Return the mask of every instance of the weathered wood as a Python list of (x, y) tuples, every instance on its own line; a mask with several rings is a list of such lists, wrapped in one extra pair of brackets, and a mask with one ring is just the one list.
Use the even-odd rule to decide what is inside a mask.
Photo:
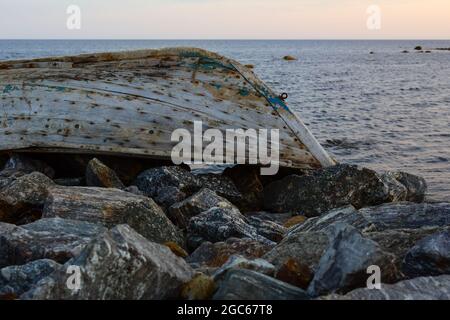
[[(170, 159), (172, 149), (176, 142), (171, 142), (171, 133), (179, 127), (193, 131), (193, 120), (201, 120), (205, 130), (210, 128), (217, 129), (224, 133), (228, 129), (280, 129), (280, 165), (303, 168), (314, 168), (333, 165), (333, 161), (294, 112), (247, 68), (234, 61), (204, 50), (188, 48), (168, 49), (82, 55), (78, 56), (4, 62), (0, 62), (0, 150), (38, 150), (125, 154)], [(247, 161), (258, 161), (247, 154)]]

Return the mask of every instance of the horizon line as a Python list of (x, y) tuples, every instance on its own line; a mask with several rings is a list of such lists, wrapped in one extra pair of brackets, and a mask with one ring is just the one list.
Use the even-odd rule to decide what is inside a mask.
[(73, 40), (76, 41), (96, 41), (100, 40), (109, 41), (450, 41), (450, 38), (381, 38), (377, 39), (357, 38), (301, 38), (295, 39), (289, 38), (283, 39), (266, 38), (268, 39), (260, 38), (194, 38), (190, 39), (176, 38), (0, 38), (0, 41), (12, 40), (15, 41), (69, 41)]

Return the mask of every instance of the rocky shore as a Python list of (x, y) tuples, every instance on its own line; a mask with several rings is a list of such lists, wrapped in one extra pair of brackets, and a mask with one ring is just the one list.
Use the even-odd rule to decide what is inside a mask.
[[(12, 154), (0, 157), (0, 258), (0, 299), (233, 299), (256, 300), (279, 299), (450, 299), (450, 203), (433, 203), (426, 200), (426, 182), (422, 178), (403, 172), (378, 173), (368, 169), (344, 164), (311, 172), (287, 169), (272, 177), (259, 176), (259, 168), (240, 166), (226, 169), (221, 175), (191, 172), (188, 167), (135, 159), (95, 158), (79, 155), (34, 155)], [(369, 268), (375, 266), (380, 270), (381, 288), (368, 289)]]

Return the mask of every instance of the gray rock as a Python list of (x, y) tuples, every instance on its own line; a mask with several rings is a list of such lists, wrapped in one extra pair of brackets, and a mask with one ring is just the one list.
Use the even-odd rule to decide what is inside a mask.
[(383, 181), (388, 187), (388, 192), (389, 196), (387, 201), (385, 202), (393, 202), (406, 201), (408, 192), (407, 188), (395, 178), (395, 175), (389, 172), (381, 175), (381, 178)]
[(190, 219), (195, 216), (214, 207), (229, 208), (233, 208), (237, 209), (233, 204), (226, 199), (218, 195), (213, 191), (204, 187), (203, 189), (196, 193), (190, 197), (182, 201), (171, 206), (168, 211), (168, 215), (172, 222), (179, 227), (183, 229), (187, 228)]
[(379, 266), (382, 271), (381, 275), (383, 282), (388, 282), (396, 280), (398, 276), (395, 263), (395, 256), (382, 250), (374, 241), (364, 238), (356, 228), (342, 223), (336, 223), (329, 227), (332, 234), (332, 236), (329, 246), (321, 258), (313, 279), (308, 289), (308, 293), (313, 296), (317, 296), (329, 293), (342, 292), (347, 292), (356, 288), (366, 286), (366, 282), (368, 277), (367, 268), (373, 265)]
[(254, 217), (247, 217), (248, 223), (252, 226), (256, 228), (258, 234), (270, 240), (278, 243), (283, 239), (288, 229), (274, 222), (261, 219), (253, 216)]
[(285, 263), (288, 259), (293, 258), (307, 266), (312, 270), (315, 270), (322, 256), (329, 244), (329, 238), (326, 231), (319, 231), (315, 232), (294, 232), (290, 233), (277, 245), (269, 252), (262, 257), (262, 258), (279, 267)]
[(214, 272), (213, 276), (215, 281), (220, 281), (227, 272), (232, 269), (241, 269), (252, 270), (265, 275), (273, 276), (275, 271), (275, 266), (274, 266), (265, 260), (257, 258), (251, 260), (239, 255), (232, 255), (229, 259), (224, 265)]
[(444, 276), (432, 277), (423, 277), (402, 281), (392, 285), (382, 284), (381, 290), (365, 289), (357, 289), (342, 296), (338, 295), (332, 295), (320, 298), (326, 300), (450, 300), (450, 275), (442, 275)]
[(138, 232), (149, 240), (161, 243), (172, 241), (184, 247), (184, 239), (180, 230), (174, 226), (152, 199), (141, 196), (137, 196), (127, 192), (115, 189), (111, 189), (87, 187), (57, 187), (50, 190), (43, 212), (43, 217), (58, 217), (69, 219), (85, 221), (103, 225), (108, 228), (121, 224), (128, 224)]
[(388, 187), (376, 172), (372, 170), (351, 165), (339, 165), (319, 170), (310, 175), (305, 175), (301, 176), (295, 175), (289, 176), (281, 180), (270, 184), (264, 190), (264, 209), (275, 212), (287, 212), (300, 213), (308, 217), (318, 216), (327, 211), (347, 205), (352, 205), (357, 208), (376, 205), (384, 203), (388, 201), (390, 196)]
[(156, 202), (166, 208), (167, 208), (174, 204), (183, 200), (199, 190), (201, 186), (197, 178), (190, 172), (179, 166), (172, 166), (170, 167), (164, 167), (154, 168), (144, 171), (138, 176), (133, 184), (137, 186), (146, 196), (153, 198)]
[(31, 262), (24, 265), (6, 267), (0, 270), (0, 300), (3, 295), (13, 296), (17, 298), (25, 292), (29, 290), (32, 286), (61, 267), (62, 266), (53, 260), (43, 259)]
[(359, 212), (367, 220), (375, 226), (378, 231), (393, 229), (431, 227), (438, 227), (450, 225), (450, 203), (422, 203), (420, 204), (408, 202), (402, 202), (400, 203), (396, 203), (386, 204), (374, 207), (360, 209)]
[[(53, 185), (53, 181), (43, 174), (38, 172), (33, 173), (21, 176), (11, 182), (0, 191), (0, 221), (10, 223), (18, 224), (25, 219), (29, 219), (33, 220), (40, 217), (43, 205), (48, 194), (49, 188)], [(38, 215), (35, 219), (31, 219), (33, 215)]]
[(305, 291), (291, 285), (254, 271), (242, 269), (236, 269), (234, 270), (228, 270), (224, 279), (220, 284), (219, 288), (213, 298), (215, 300), (307, 300), (310, 298)]
[[(42, 280), (34, 287), (22, 296), (23, 299), (52, 300), (58, 299), (71, 300), (164, 299), (177, 297), (182, 285), (190, 281), (194, 274), (192, 270), (183, 259), (176, 256), (166, 247), (149, 241), (126, 225), (120, 225), (101, 235), (84, 248), (79, 255), (65, 264), (62, 271), (57, 271), (50, 276)], [(71, 274), (66, 273), (70, 267), (78, 267), (81, 273), (80, 290), (71, 290), (66, 286)]]
[(236, 209), (222, 208), (216, 207), (196, 216), (191, 219), (187, 230), (188, 234), (188, 244), (190, 248), (197, 248), (199, 244), (204, 241), (217, 242), (224, 241), (231, 237), (240, 238), (247, 238), (266, 243), (271, 244), (271, 241), (258, 234), (256, 228), (248, 224), (244, 216)]
[(444, 274), (450, 274), (450, 230), (446, 230), (446, 231), (433, 234), (419, 241), (407, 254), (404, 260), (402, 270), (408, 277), (427, 276), (434, 276)]
[(261, 257), (273, 248), (274, 245), (271, 245), (250, 239), (229, 238), (224, 242), (218, 242), (214, 243), (208, 242), (204, 242), (185, 260), (195, 268), (208, 267), (215, 268), (220, 267), (229, 260), (232, 255), (238, 254), (248, 259), (255, 259)]
[(35, 260), (44, 259), (49, 259), (54, 260), (60, 263), (64, 263), (71, 258), (78, 254), (85, 245), (91, 241), (93, 237), (106, 230), (104, 227), (86, 222), (61, 219), (56, 218), (54, 219), (42, 219), (36, 222), (20, 227), (13, 225), (4, 223), (0, 223), (0, 267), (15, 265), (21, 265)]
[(31, 158), (22, 154), (14, 153), (9, 159), (6, 163), (3, 169), (7, 171), (19, 171), (23, 173), (28, 174), (35, 172), (39, 172), (49, 177), (49, 178), (53, 178), (55, 174), (55, 170), (42, 161)]
[(418, 202), (422, 202), (425, 200), (427, 189), (427, 184), (424, 178), (418, 176), (403, 172), (389, 172), (385, 174), (394, 178), (403, 185), (406, 189), (406, 197), (402, 199), (405, 201)]
[(437, 227), (423, 227), (425, 228), (413, 229), (398, 229), (388, 230), (377, 232), (369, 232), (363, 233), (364, 237), (372, 240), (378, 243), (383, 250), (391, 253), (396, 256), (398, 270), (402, 269), (401, 268), (402, 262), (408, 252), (417, 242), (426, 237), (442, 229)]
[(223, 175), (213, 174), (200, 174), (196, 176), (200, 185), (204, 188), (207, 188), (213, 191), (220, 196), (230, 201), (235, 204), (240, 204), (243, 198), (241, 193), (240, 193), (232, 180), (228, 177)]
[(85, 179), (87, 187), (88, 186), (96, 187), (111, 188), (123, 189), (126, 188), (115, 172), (100, 161), (95, 158), (88, 162), (86, 169)]
[(367, 220), (352, 206), (347, 206), (336, 209), (331, 210), (319, 217), (311, 218), (307, 220), (303, 223), (293, 228), (290, 233), (296, 232), (300, 232), (321, 231), (325, 230), (332, 224), (336, 222), (342, 222), (351, 225), (361, 231), (372, 228), (372, 224)]

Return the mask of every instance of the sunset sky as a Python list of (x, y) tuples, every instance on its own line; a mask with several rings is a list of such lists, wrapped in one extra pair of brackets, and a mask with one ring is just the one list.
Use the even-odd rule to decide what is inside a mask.
[[(444, 0), (126, 0), (1, 0), (0, 5), (0, 39), (15, 39), (19, 38), (32, 39), (64, 38), (153, 39), (450, 39), (450, 0)], [(78, 5), (81, 10), (81, 30), (67, 30), (66, 23), (68, 16), (66, 10), (69, 5)], [(378, 5), (381, 10), (381, 30), (369, 30), (366, 23), (369, 16), (367, 10), (370, 5)]]

